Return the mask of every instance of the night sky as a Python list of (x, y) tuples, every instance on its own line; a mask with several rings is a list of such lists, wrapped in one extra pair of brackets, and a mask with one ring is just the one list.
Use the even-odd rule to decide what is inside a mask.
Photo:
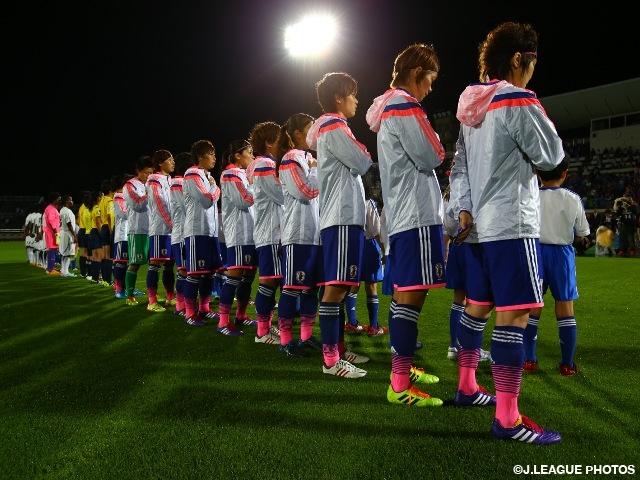
[[(364, 116), (374, 97), (388, 89), (394, 57), (411, 42), (433, 43), (441, 59), (441, 72), (432, 92), (423, 102), (429, 113), (456, 109), (458, 96), (467, 84), (477, 80), (477, 47), (489, 30), (506, 20), (531, 23), (539, 33), (539, 61), (529, 87), (543, 97), (640, 77), (638, 30), (627, 9), (600, 4), (601, 11), (587, 13), (587, 4), (578, 4), (586, 11), (561, 13), (544, 6), (546, 2), (509, 2), (505, 8), (498, 2), (475, 2), (471, 9), (463, 2), (352, 0), (313, 2), (276, 0), (216, 1), (187, 0), (183, 2), (89, 2), (78, 6), (55, 1), (38, 6), (25, 2), (3, 7), (2, 109), (4, 121), (1, 156), (5, 171), (0, 194), (44, 195), (51, 190), (76, 195), (82, 190), (96, 190), (104, 178), (132, 171), (136, 158), (164, 147), (176, 155), (201, 138), (210, 139), (216, 147), (219, 161), (229, 141), (246, 137), (253, 124), (271, 119), (281, 125), (292, 113), (305, 112), (318, 117), (321, 112), (315, 100), (314, 84), (327, 71), (346, 71), (358, 80), (358, 113), (349, 121), (354, 134), (375, 155), (375, 137), (368, 129)], [(308, 11), (334, 12), (340, 25), (339, 41), (329, 56), (313, 62), (289, 58), (283, 44), (284, 28)]]

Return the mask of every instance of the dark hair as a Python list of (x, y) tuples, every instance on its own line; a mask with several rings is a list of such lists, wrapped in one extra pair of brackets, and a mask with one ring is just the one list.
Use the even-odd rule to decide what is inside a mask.
[(276, 170), (278, 170), (283, 157), (287, 152), (295, 147), (293, 140), (293, 137), (296, 131), (303, 131), (307, 124), (311, 123), (315, 120), (312, 116), (305, 113), (296, 113), (289, 117), (289, 119), (282, 126), (280, 130), (280, 135), (278, 141), (278, 147), (276, 157)]
[(252, 147), (249, 141), (243, 139), (239, 139), (231, 142), (224, 155), (222, 165), (222, 170), (224, 170), (229, 164), (233, 163), (232, 159), (236, 153), (239, 153), (248, 148)]
[(199, 164), (199, 158), (209, 154), (215, 154), (215, 148), (211, 141), (207, 140), (198, 140), (192, 144), (190, 152), (192, 159), (193, 166)]
[(281, 126), (272, 121), (267, 121), (256, 124), (252, 129), (249, 136), (249, 141), (253, 149), (254, 154), (263, 155), (266, 153), (266, 142), (274, 143), (277, 142)]
[(153, 153), (151, 158), (154, 170), (156, 171), (160, 171), (160, 165), (165, 161), (170, 158), (172, 158), (172, 154), (168, 150), (160, 149)]
[(405, 85), (409, 78), (411, 70), (418, 67), (422, 67), (422, 71), (418, 75), (416, 81), (421, 81), (429, 72), (439, 72), (440, 68), (440, 62), (433, 46), (425, 44), (418, 44), (416, 43), (406, 48), (396, 57), (392, 74), (392, 80), (390, 84), (391, 88)]
[(479, 76), (481, 83), (491, 79), (505, 80), (511, 71), (511, 60), (514, 54), (518, 52), (522, 54), (521, 62), (523, 75), (537, 56), (538, 44), (538, 35), (531, 25), (512, 22), (505, 22), (488, 33), (487, 37), (479, 46)]
[(569, 157), (565, 156), (561, 162), (553, 169), (549, 171), (545, 171), (537, 170), (537, 173), (541, 180), (548, 181), (559, 180), (564, 172), (568, 170), (569, 162)]
[(365, 199), (368, 200), (372, 198), (373, 194), (372, 180), (372, 176), (373, 174), (369, 172), (368, 172), (360, 178), (362, 178)]
[(184, 176), (185, 171), (191, 166), (194, 165), (192, 158), (191, 152), (181, 152), (174, 157), (175, 163), (174, 175), (180, 177)]
[(60, 200), (60, 193), (55, 191), (53, 192), (48, 193), (47, 198), (47, 204), (51, 204), (55, 202)]
[(140, 172), (146, 169), (147, 168), (153, 168), (153, 164), (150, 156), (146, 155), (143, 155), (138, 158), (136, 162), (135, 167), (136, 172)]
[(67, 194), (63, 194), (61, 198), (61, 202), (63, 205), (67, 203), (70, 199), (72, 199), (71, 195)]
[(350, 95), (357, 93), (357, 83), (355, 79), (348, 74), (343, 72), (333, 72), (324, 74), (322, 79), (315, 84), (318, 102), (325, 113), (336, 113), (336, 95), (346, 98)]
[(95, 191), (92, 191), (90, 194), (89, 206), (90, 208), (94, 206), (99, 204), (99, 200), (100, 198), (103, 194), (103, 192), (99, 190)]
[(135, 175), (128, 173), (123, 173), (121, 177), (118, 186), (118, 190), (122, 188), (126, 183), (126, 182), (135, 177)]
[(116, 189), (111, 178), (107, 179), (106, 179), (101, 182), (100, 187), (101, 191), (105, 194), (116, 190)]

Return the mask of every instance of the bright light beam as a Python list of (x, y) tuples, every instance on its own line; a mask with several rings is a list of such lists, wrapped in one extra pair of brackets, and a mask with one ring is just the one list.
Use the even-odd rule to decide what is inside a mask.
[(335, 20), (331, 16), (323, 14), (306, 16), (299, 22), (286, 28), (284, 41), (285, 47), (289, 52), (289, 54), (295, 57), (308, 56), (319, 56), (326, 52), (333, 43), (336, 36), (337, 29)]

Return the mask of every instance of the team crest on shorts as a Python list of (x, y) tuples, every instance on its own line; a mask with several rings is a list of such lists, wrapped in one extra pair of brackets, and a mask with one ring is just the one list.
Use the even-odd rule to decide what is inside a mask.
[(244, 264), (250, 265), (252, 261), (252, 256), (248, 254), (247, 254), (245, 255), (244, 256)]
[(300, 283), (304, 283), (304, 282), (306, 275), (304, 271), (296, 271), (295, 276), (297, 282)]
[(435, 265), (435, 272), (436, 276), (438, 279), (442, 279), (444, 275), (444, 268), (442, 264), (440, 263), (439, 263)]
[(143, 257), (142, 254), (138, 253), (137, 255), (136, 253), (136, 257), (138, 261), (141, 261)]
[(204, 269), (205, 263), (205, 261), (203, 260), (198, 260), (197, 263), (198, 268), (200, 269)]
[(165, 258), (167, 255), (167, 250), (168, 249), (164, 248), (162, 250), (161, 248), (161, 253)]
[(351, 279), (355, 279), (357, 276), (358, 271), (358, 267), (355, 265), (350, 265), (349, 268), (349, 278)]

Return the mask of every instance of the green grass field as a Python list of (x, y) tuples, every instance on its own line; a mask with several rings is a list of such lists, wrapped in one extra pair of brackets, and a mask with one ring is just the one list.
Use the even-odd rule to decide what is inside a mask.
[[(421, 316), (419, 337), (426, 345), (418, 351), (413, 363), (440, 377), (440, 382), (424, 390), (445, 400), (444, 407), (420, 409), (388, 404), (386, 397), (390, 368), (388, 337), (347, 337), (352, 350), (371, 357), (366, 378), (352, 380), (323, 375), (321, 353), (303, 359), (284, 357), (274, 345), (254, 344), (255, 327), (246, 329), (243, 338), (219, 336), (213, 327), (190, 327), (172, 313), (146, 313), (144, 296), (140, 306), (128, 307), (108, 288), (90, 284), (86, 279), (49, 276), (27, 262), (22, 242), (3, 242), (0, 251), (0, 479), (54, 478), (107, 479), (221, 478), (260, 479), (514, 479), (513, 466), (572, 465), (598, 465), (640, 465), (640, 429), (637, 422), (640, 393), (640, 318), (638, 312), (640, 262), (636, 259), (577, 257), (580, 298), (575, 304), (578, 333), (576, 360), (582, 371), (571, 379), (558, 375), (559, 349), (552, 297), (547, 296), (538, 339), (539, 372), (524, 375), (519, 405), (522, 413), (563, 435), (563, 442), (552, 446), (536, 446), (494, 440), (489, 431), (494, 409), (457, 409), (451, 403), (457, 387), (457, 365), (447, 359), (449, 309), (453, 292), (443, 289), (430, 292)], [(494, 391), (490, 367), (485, 361), (478, 369), (479, 383)], [(381, 324), (386, 326), (389, 298), (380, 295)], [(367, 321), (363, 292), (358, 299), (359, 318)], [(145, 290), (145, 268), (138, 277), (138, 288)], [(491, 320), (483, 344), (488, 349)]]

